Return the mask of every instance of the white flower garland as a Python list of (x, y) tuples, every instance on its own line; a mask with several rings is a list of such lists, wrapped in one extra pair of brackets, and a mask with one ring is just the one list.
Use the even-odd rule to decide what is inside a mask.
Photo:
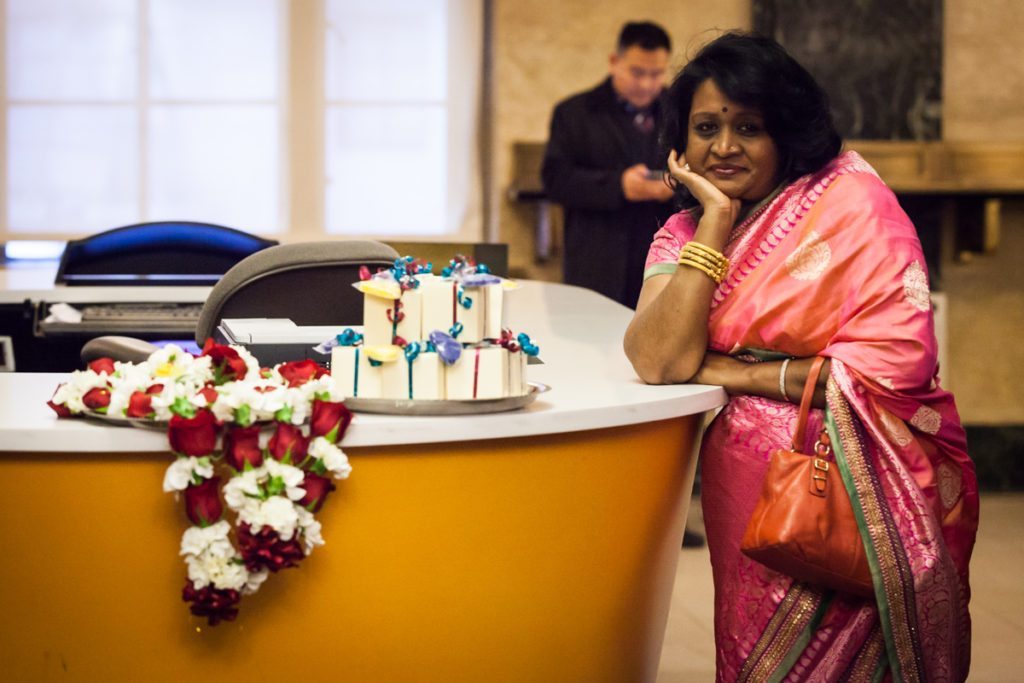
[[(109, 403), (98, 411), (110, 416), (169, 422), (174, 415), (189, 415), (207, 409), (216, 421), (227, 428), (261, 425), (257, 444), (262, 461), (257, 467), (246, 461), (240, 471), (234, 470), (222, 488), (223, 501), (235, 514), (234, 525), (224, 518), (207, 525), (194, 524), (183, 533), (179, 551), (186, 564), (188, 581), (193, 591), (233, 591), (244, 596), (256, 592), (270, 573), (266, 567), (251, 569), (230, 534), (244, 524), (250, 537), (264, 539), (270, 529), (283, 544), (296, 543), (305, 556), (324, 543), (319, 522), (301, 501), (327, 492), (307, 491), (307, 476), (346, 480), (352, 469), (347, 457), (338, 445), (322, 435), (311, 435), (309, 426), (315, 400), (337, 404), (342, 401), (327, 375), (290, 386), (279, 366), (262, 373), (257, 360), (242, 347), (230, 347), (245, 364), (244, 377), (213, 386), (219, 371), (208, 354), (195, 357), (174, 345), (166, 345), (139, 364), (114, 362), (112, 372), (89, 369), (73, 372), (69, 380), (58, 388), (50, 402), (73, 413), (90, 413), (85, 397), (96, 389), (109, 391)], [(200, 456), (179, 454), (164, 473), (163, 491), (184, 494), (187, 502), (192, 488), (197, 490), (214, 477), (226, 439), (221, 434), (212, 453)], [(280, 462), (270, 455), (269, 448), (273, 424), (296, 427), (307, 449), (303, 462)], [(131, 402), (141, 397), (150, 412), (141, 416)], [(210, 616), (210, 624), (234, 615)], [(195, 614), (210, 615), (192, 608)]]

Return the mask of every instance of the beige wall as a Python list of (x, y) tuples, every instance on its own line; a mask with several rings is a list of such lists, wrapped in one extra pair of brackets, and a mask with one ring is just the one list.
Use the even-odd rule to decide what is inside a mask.
[[(537, 278), (560, 279), (558, 263), (536, 264), (533, 258), (534, 207), (511, 204), (504, 195), (512, 179), (511, 148), (515, 141), (545, 141), (551, 108), (562, 98), (597, 83), (606, 74), (607, 58), (622, 22), (648, 18), (663, 24), (674, 40), (673, 66), (677, 68), (717, 29), (750, 28), (750, 0), (691, 0), (684, 2), (633, 0), (493, 0), (493, 145), (491, 157), (493, 221), (500, 239), (510, 244), (510, 263), (516, 271)], [(995, 253), (975, 257), (968, 263), (946, 262), (943, 273), (948, 305), (950, 367), (942, 370), (944, 384), (954, 390), (962, 417), (969, 424), (1024, 424), (1024, 363), (1013, 361), (1024, 332), (1024, 224), (1024, 200), (1004, 203), (1001, 242)], [(1024, 3), (1020, 0), (945, 0), (944, 97), (944, 138), (959, 141), (1024, 141), (1024, 60), (1018, 55), (1019, 29), (1024, 26)]]
[[(1017, 349), (1024, 336), (1024, 202), (1017, 199), (1003, 206), (1000, 242), (993, 253), (974, 257), (968, 263), (949, 262), (944, 265), (944, 287), (948, 293), (950, 367), (943, 373), (944, 383), (955, 392), (961, 417), (969, 424), (1024, 424), (1024, 363), (1017, 362)], [(1024, 25), (1024, 3), (1019, 0), (945, 0), (944, 107), (944, 139), (957, 141), (1024, 142), (1024, 62), (1019, 53), (1019, 34)]]
[(944, 139), (955, 141), (1024, 141), (1024, 62), (1020, 50), (1020, 35), (1024, 27), (1024, 2), (1016, 0), (945, 0), (946, 14), (945, 19), (943, 93)]

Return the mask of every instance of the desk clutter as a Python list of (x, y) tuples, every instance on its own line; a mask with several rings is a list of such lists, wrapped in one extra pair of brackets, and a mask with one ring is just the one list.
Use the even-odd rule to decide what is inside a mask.
[(352, 285), (364, 294), (362, 334), (348, 327), (330, 343), (331, 370), (336, 391), (344, 397), (421, 400), (483, 400), (525, 395), (531, 390), (526, 381), (527, 359), (540, 351), (526, 333), (515, 334), (506, 324), (506, 298), (518, 287), (513, 281), (494, 276), (486, 266), (460, 256), (451, 260), (438, 276), (432, 272), (432, 265), (407, 256), (396, 260), (392, 268), (372, 274), (363, 268), (360, 281)]

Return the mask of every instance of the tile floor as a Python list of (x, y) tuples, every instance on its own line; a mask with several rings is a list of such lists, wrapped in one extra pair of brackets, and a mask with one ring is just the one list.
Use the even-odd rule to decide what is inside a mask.
[[(973, 683), (1010, 683), (1024, 681), (1024, 493), (982, 493), (980, 530), (971, 565), (973, 638), (972, 666), (969, 681)], [(712, 581), (707, 549), (683, 549), (680, 557), (658, 677), (658, 683), (697, 683), (714, 680), (713, 610)], [(694, 500), (693, 514), (700, 515), (699, 504)]]

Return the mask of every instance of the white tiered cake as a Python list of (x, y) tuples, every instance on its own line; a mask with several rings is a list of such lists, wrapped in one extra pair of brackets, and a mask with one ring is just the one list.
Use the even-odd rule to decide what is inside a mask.
[(353, 285), (364, 294), (363, 334), (347, 329), (340, 335), (332, 352), (332, 375), (338, 391), (347, 397), (430, 400), (458, 400), (491, 399), (524, 395), (530, 390), (526, 380), (527, 357), (539, 352), (526, 334), (515, 335), (504, 325), (506, 293), (515, 289), (514, 283), (491, 274), (487, 267), (457, 256), (439, 275), (432, 274), (430, 264), (423, 264), (409, 257), (396, 260), (394, 267), (372, 275), (364, 271), (362, 280)]

